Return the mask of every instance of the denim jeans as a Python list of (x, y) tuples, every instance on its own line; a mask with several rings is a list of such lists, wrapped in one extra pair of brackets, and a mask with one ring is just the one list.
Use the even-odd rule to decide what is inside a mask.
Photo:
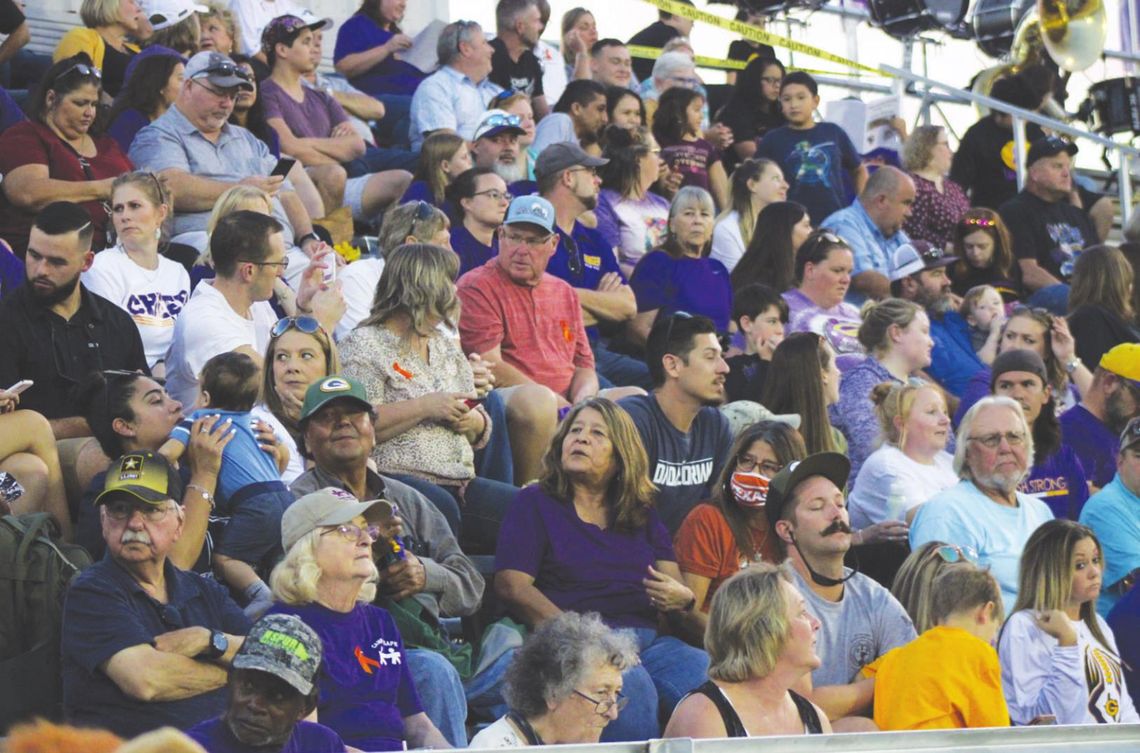
[(506, 405), (499, 390), (492, 390), (486, 397), (483, 406), (492, 420), (492, 432), (488, 444), (481, 450), (477, 451), (475, 456), (476, 472), (480, 478), (489, 479), (511, 484), (514, 476), (512, 452), (507, 424)]
[(385, 115), (378, 123), (375, 130), (381, 143), (397, 147), (407, 148), (410, 143), (410, 113), (412, 96), (396, 94), (379, 94), (374, 96), (385, 106)]
[(501, 695), (502, 681), (514, 651), (508, 651), (475, 676), (463, 682), (454, 666), (442, 655), (426, 649), (407, 649), (409, 669), (426, 714), (449, 742), (456, 747), (467, 747), (466, 720), (468, 710), (479, 719), (493, 720), (507, 712)]
[(680, 700), (707, 679), (708, 657), (703, 650), (693, 647), (674, 637), (658, 635), (653, 629), (637, 629), (636, 633), (639, 643), (641, 664), (623, 672), (623, 695), (629, 699), (629, 703), (616, 720), (608, 724), (601, 737), (601, 742), (617, 742), (646, 740), (659, 737), (663, 726)]
[(653, 387), (649, 374), (648, 368), (644, 362), (630, 356), (611, 351), (601, 339), (593, 339), (590, 344), (595, 357), (595, 368), (599, 380), (600, 388), (605, 389), (612, 387), (636, 386), (650, 391)]
[[(498, 481), (476, 477), (467, 485), (461, 507), (461, 533), (460, 542), (464, 551), (470, 554), (494, 554), (500, 525), (507, 508), (513, 500), (518, 491), (518, 487)], [(445, 487), (458, 501), (458, 487)]]
[(414, 172), (418, 162), (418, 155), (405, 149), (385, 148), (368, 145), (364, 155), (343, 164), (349, 178), (353, 178), (380, 172), (399, 169)]

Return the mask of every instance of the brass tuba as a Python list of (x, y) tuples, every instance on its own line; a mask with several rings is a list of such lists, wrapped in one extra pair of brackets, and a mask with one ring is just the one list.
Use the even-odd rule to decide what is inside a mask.
[[(988, 96), (994, 82), (1001, 78), (1016, 74), (1027, 67), (1044, 61), (1046, 54), (1064, 71), (1078, 72), (1086, 69), (1100, 57), (1104, 48), (1107, 31), (1107, 15), (1104, 0), (1037, 0), (1036, 6), (1028, 10), (1019, 21), (1005, 63), (985, 69), (978, 74), (970, 90)], [(1047, 114), (1058, 119), (1069, 119), (1058, 105), (1054, 104)], [(988, 109), (978, 104), (977, 109), (982, 116), (988, 113)]]

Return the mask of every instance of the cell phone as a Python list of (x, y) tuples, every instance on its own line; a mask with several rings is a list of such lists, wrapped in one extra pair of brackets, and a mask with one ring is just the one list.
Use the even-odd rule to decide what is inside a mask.
[(34, 381), (29, 379), (24, 379), (14, 384), (5, 391), (14, 395), (18, 395), (29, 388), (34, 385)]
[(1043, 714), (1037, 716), (1029, 722), (1029, 726), (1056, 725), (1057, 723), (1056, 715), (1051, 714)]
[(286, 177), (296, 163), (296, 159), (289, 157), (281, 157), (270, 175), (272, 177)]
[(326, 267), (323, 271), (323, 279), (324, 283), (329, 284), (333, 283), (336, 279), (337, 273), (337, 255), (335, 252), (328, 255), (325, 260)]
[(484, 402), (485, 398), (469, 398), (464, 400), (465, 405), (469, 408), (473, 409), (480, 405)]

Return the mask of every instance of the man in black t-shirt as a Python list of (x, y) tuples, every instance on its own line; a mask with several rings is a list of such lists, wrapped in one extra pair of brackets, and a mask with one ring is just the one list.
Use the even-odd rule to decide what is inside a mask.
[(1032, 142), (1026, 162), (1026, 189), (1000, 206), (999, 211), (1011, 234), (1014, 249), (1025, 287), (1035, 293), (1032, 301), (1064, 315), (1068, 281), (1076, 259), (1084, 247), (1100, 242), (1086, 212), (1072, 204), (1072, 157), (1078, 150), (1075, 144), (1056, 137), (1048, 137)]
[[(678, 36), (689, 36), (694, 21), (659, 10), (659, 20), (638, 32), (629, 39), (628, 46), (644, 46), (654, 48), (663, 48), (668, 41)], [(633, 62), (633, 70), (639, 81), (644, 81), (652, 75), (653, 59), (634, 57)], [(682, 4), (693, 6), (692, 0), (676, 0)]]
[(542, 119), (549, 110), (544, 93), (542, 65), (533, 52), (543, 28), (540, 11), (535, 0), (499, 0), (496, 10), (497, 36), (491, 43), (494, 52), (492, 58), (492, 70), (489, 77), (492, 82), (506, 89), (525, 93), (530, 97), (536, 121)]
[(0, 45), (0, 64), (8, 63), (30, 40), (30, 32), (20, 4), (12, 0), (0, 0), (0, 34), (8, 35)]

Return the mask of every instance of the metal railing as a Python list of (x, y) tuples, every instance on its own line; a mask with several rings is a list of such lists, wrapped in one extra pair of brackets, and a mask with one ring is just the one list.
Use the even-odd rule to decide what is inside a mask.
[(1013, 116), (1014, 157), (1018, 189), (1023, 189), (1025, 180), (1026, 135), (1025, 128), (1027, 123), (1033, 123), (1059, 133), (1098, 145), (1119, 155), (1117, 175), (1122, 222), (1126, 223), (1131, 215), (1132, 204), (1131, 164), (1133, 159), (1140, 157), (1140, 149), (1035, 112), (1016, 107), (991, 97), (949, 85), (904, 69), (882, 64), (881, 70), (922, 87), (927, 90), (938, 89), (955, 97)]

